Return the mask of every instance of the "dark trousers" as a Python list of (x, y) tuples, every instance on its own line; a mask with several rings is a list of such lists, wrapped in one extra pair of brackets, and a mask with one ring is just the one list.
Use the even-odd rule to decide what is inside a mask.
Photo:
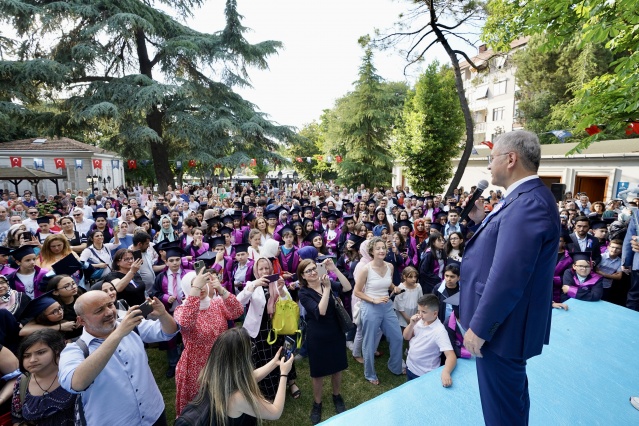
[(626, 306), (630, 309), (637, 311), (639, 311), (639, 270), (631, 270), (631, 285), (627, 295), (627, 299)]
[(529, 417), (530, 401), (528, 391), (528, 382), (526, 374), (526, 361), (503, 358), (485, 348), (481, 349), (484, 358), (477, 358), (476, 362), (480, 395), (485, 424), (489, 426), (507, 426), (528, 425)]
[(166, 416), (166, 410), (164, 410), (161, 414), (160, 416), (153, 425), (154, 426), (168, 426), (168, 424)]

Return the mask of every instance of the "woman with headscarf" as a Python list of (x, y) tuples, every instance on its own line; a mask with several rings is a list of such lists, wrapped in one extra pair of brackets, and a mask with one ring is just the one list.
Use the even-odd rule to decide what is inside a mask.
[(161, 216), (159, 223), (160, 227), (159, 231), (155, 235), (154, 241), (156, 244), (163, 241), (167, 241), (172, 242), (178, 239), (177, 232), (173, 229), (170, 216), (165, 214)]
[(228, 322), (240, 317), (243, 312), (243, 307), (234, 295), (221, 286), (220, 282), (215, 274), (203, 274), (203, 270), (198, 274), (194, 271), (188, 272), (181, 280), (182, 291), (186, 297), (183, 303), (176, 308), (174, 315), (175, 320), (180, 324), (184, 346), (184, 350), (177, 364), (176, 373), (176, 413), (181, 413), (186, 404), (196, 396), (198, 389), (197, 379), (200, 372), (203, 368), (213, 345), (218, 336), (228, 329)]
[(416, 240), (418, 248), (423, 242), (427, 240), (429, 236), (429, 232), (425, 226), (425, 222), (426, 222), (424, 218), (419, 218), (414, 220), (413, 227), (413, 236)]
[[(277, 298), (292, 299), (282, 278), (272, 283), (266, 278), (273, 273), (273, 268), (271, 263), (267, 258), (261, 257), (256, 260), (253, 269), (255, 280), (246, 282), (244, 288), (237, 296), (237, 300), (244, 305), (249, 305), (245, 320), (242, 326), (246, 329), (255, 345), (253, 353), (253, 360), (256, 369), (270, 362), (283, 344), (284, 336), (278, 336), (277, 340), (271, 346), (267, 341), (268, 334), (272, 327), (271, 319), (275, 309)], [(259, 383), (261, 391), (266, 399), (271, 400), (275, 397), (279, 383), (280, 370), (277, 368), (272, 371)], [(296, 376), (295, 366), (288, 375), (287, 385), (292, 397), (298, 399), (301, 393), (295, 382)]]

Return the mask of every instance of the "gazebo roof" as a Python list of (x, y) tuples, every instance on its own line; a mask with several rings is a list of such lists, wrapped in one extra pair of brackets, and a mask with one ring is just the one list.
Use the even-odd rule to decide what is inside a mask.
[(54, 179), (66, 179), (67, 175), (65, 174), (54, 173), (25, 167), (0, 167), (0, 180), (31, 180)]
[(43, 138), (33, 138), (4, 142), (0, 143), (0, 151), (36, 151), (33, 153), (40, 151), (53, 151), (57, 152), (72, 151), (82, 151), (106, 155), (119, 156), (119, 154), (91, 145), (72, 139), (63, 137), (50, 139), (42, 137)]

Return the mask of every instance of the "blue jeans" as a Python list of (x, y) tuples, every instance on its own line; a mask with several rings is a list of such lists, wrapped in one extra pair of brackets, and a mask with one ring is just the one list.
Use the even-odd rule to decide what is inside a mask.
[(421, 377), (417, 375), (412, 372), (407, 368), (406, 371), (407, 378), (407, 382), (418, 378)]
[(374, 363), (375, 359), (374, 354), (378, 343), (377, 336), (378, 329), (381, 329), (389, 344), (390, 356), (387, 366), (393, 374), (402, 375), (402, 336), (398, 320), (393, 308), (393, 304), (391, 301), (375, 305), (371, 303), (362, 301), (361, 308), (361, 322), (363, 341), (362, 353), (364, 358), (364, 366), (365, 378), (368, 380), (377, 380)]

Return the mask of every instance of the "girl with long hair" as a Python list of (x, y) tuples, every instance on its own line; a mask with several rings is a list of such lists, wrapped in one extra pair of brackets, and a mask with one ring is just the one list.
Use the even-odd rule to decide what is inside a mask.
[[(254, 369), (251, 358), (252, 346), (251, 339), (244, 328), (232, 328), (221, 334), (214, 343), (205, 366), (200, 373), (198, 380), (199, 388), (198, 395), (177, 420), (175, 426), (200, 425), (212, 425), (225, 426), (240, 424), (244, 426), (259, 424), (264, 420), (278, 420), (284, 408), (286, 379), (293, 365), (294, 356), (290, 356), (288, 360), (281, 358), (281, 346), (271, 361), (260, 368)], [(278, 367), (280, 371), (279, 384), (273, 403), (265, 399), (257, 383)]]
[(423, 257), (419, 264), (419, 282), (422, 287), (423, 294), (432, 293), (434, 288), (440, 284), (443, 278), (443, 274), (446, 263), (446, 255), (444, 250), (445, 240), (441, 233), (437, 231), (431, 231), (428, 247), (424, 253)]
[(449, 234), (445, 249), (447, 257), (447, 264), (455, 263), (460, 264), (462, 259), (465, 247), (463, 236), (462, 232), (453, 232)]
[(61, 235), (66, 238), (69, 244), (71, 249), (76, 253), (81, 253), (87, 247), (86, 238), (75, 229), (75, 223), (71, 217), (65, 216), (60, 219), (59, 223), (61, 227), (62, 231), (57, 235)]

